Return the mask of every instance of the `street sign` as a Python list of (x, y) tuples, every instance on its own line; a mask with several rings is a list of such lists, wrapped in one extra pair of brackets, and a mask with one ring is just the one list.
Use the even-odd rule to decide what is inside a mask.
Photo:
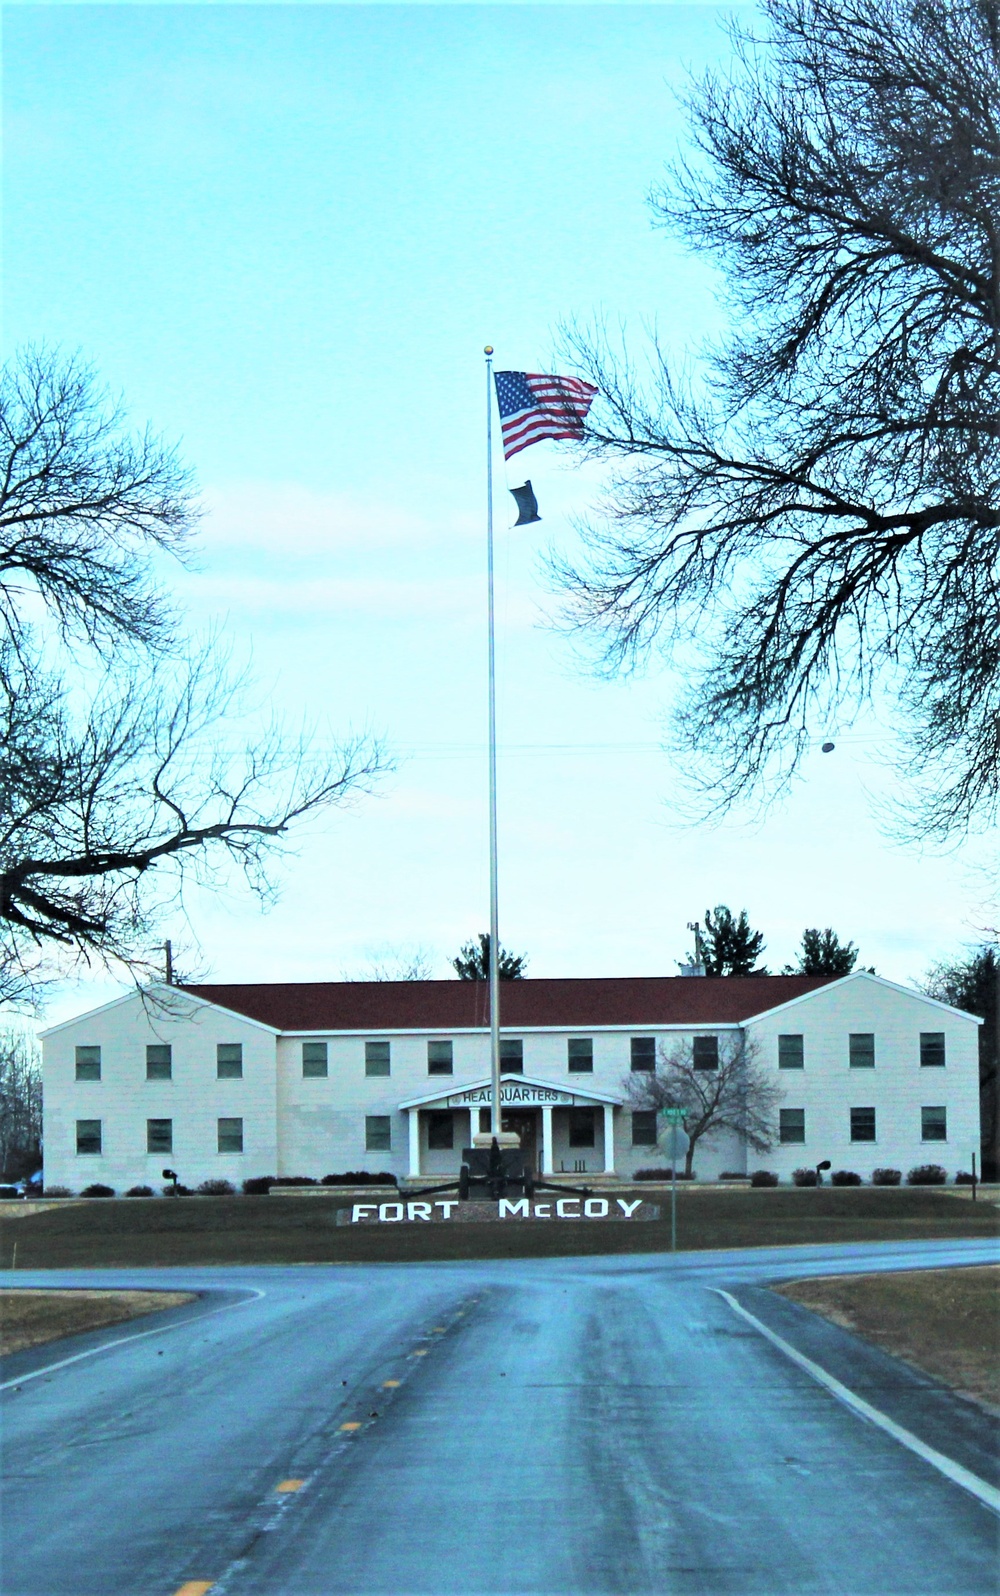
[(672, 1107), (668, 1107), (660, 1109), (660, 1114), (670, 1123), (682, 1123), (686, 1116), (687, 1110), (682, 1108)]

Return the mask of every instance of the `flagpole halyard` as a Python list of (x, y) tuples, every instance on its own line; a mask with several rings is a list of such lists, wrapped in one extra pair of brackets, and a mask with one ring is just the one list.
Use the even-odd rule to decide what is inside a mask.
[(489, 735), (488, 740), (489, 790), (490, 917), (489, 967), (491, 1136), (498, 1137), (502, 1130), (500, 1091), (500, 1012), (498, 891), (495, 640), (492, 433), (492, 346), (486, 345), (484, 351), (486, 363), (487, 483), (488, 666)]

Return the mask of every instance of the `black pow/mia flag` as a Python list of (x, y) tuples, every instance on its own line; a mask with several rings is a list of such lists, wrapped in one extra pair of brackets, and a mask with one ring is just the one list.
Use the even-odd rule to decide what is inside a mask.
[(540, 521), (537, 502), (530, 480), (520, 487), (509, 490), (515, 499), (519, 512), (518, 518), (514, 525), (518, 526)]

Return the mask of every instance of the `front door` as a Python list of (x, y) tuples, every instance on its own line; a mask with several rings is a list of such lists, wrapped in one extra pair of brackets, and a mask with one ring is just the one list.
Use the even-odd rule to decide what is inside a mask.
[(533, 1173), (537, 1172), (538, 1166), (537, 1141), (537, 1121), (538, 1111), (534, 1109), (502, 1109), (502, 1131), (513, 1132), (518, 1135), (526, 1169)]

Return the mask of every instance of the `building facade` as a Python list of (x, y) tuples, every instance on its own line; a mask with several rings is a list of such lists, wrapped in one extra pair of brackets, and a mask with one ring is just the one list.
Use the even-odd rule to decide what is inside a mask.
[[(432, 982), (166, 986), (132, 994), (43, 1033), (45, 1183), (77, 1190), (97, 1181), (121, 1191), (138, 1184), (159, 1188), (165, 1166), (191, 1187), (206, 1179), (312, 1175), (367, 1169), (412, 1179), (452, 1177), (473, 1134), (489, 1126), (489, 1042), (486, 987), (478, 982)], [(697, 1179), (766, 1166), (788, 1180), (793, 1169), (826, 1160), (868, 1178), (876, 1167), (940, 1163), (951, 1173), (968, 1168), (979, 1141), (977, 1018), (860, 971), (840, 979), (791, 976), (513, 981), (502, 984), (502, 1093), (505, 1128), (516, 1131), (531, 1165), (544, 1175), (623, 1177), (669, 1163), (669, 1142), (656, 1115), (629, 1102), (629, 1082), (680, 1048), (706, 1070), (744, 1041), (782, 1093), (773, 1150), (751, 1155), (729, 1132), (702, 1139), (694, 1159)]]

